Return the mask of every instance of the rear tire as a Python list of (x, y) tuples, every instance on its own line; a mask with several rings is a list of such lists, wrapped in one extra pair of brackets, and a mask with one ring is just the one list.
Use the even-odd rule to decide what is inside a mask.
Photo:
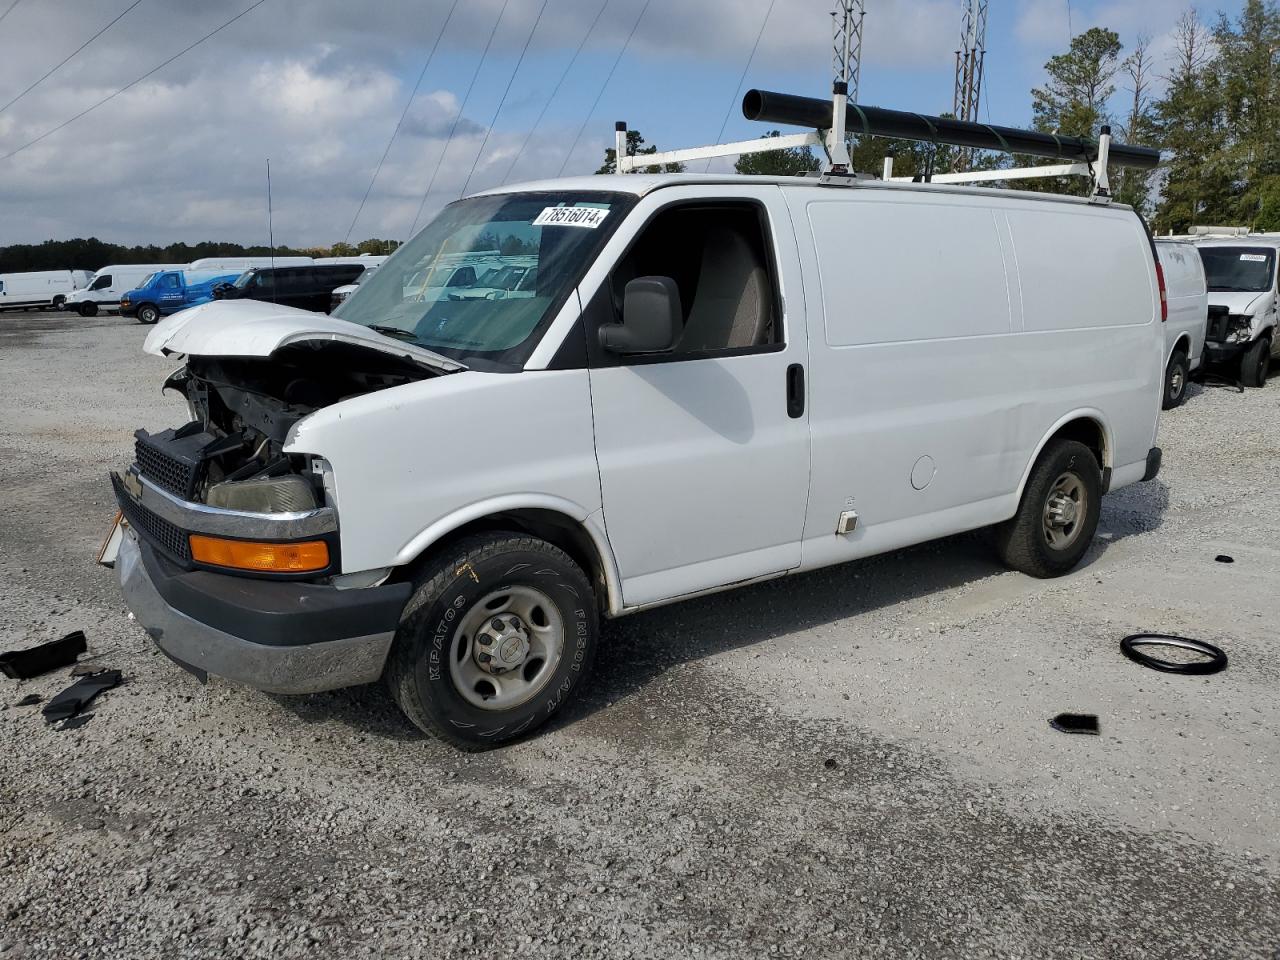
[(66, 296), (58, 295), (53, 298), (51, 305), (52, 310), (60, 311), (64, 309), (66, 301)]
[(158, 322), (160, 315), (158, 308), (150, 304), (144, 304), (138, 308), (137, 315), (138, 322), (145, 325), (152, 325)]
[(466, 750), (484, 750), (531, 733), (572, 699), (591, 672), (598, 636), (597, 609), (591, 585), (579, 566), (559, 548), (535, 538), (504, 531), (464, 539), (437, 557), (416, 579), (417, 587), (403, 613), (386, 669), (386, 681), (394, 698), (409, 719), (424, 732)]
[(1244, 354), (1241, 361), (1241, 382), (1247, 387), (1265, 387), (1269, 373), (1271, 344), (1269, 339), (1263, 337), (1252, 344)]
[(1189, 378), (1189, 365), (1186, 353), (1180, 349), (1174, 351), (1169, 361), (1166, 371), (1162, 409), (1168, 410), (1180, 406), (1185, 399), (1187, 385)]
[(1065, 575), (1079, 563), (1092, 542), (1099, 518), (1102, 490), (1100, 469), (1092, 451), (1077, 441), (1053, 440), (1045, 447), (1032, 470), (1016, 516), (995, 528), (998, 554), (1007, 566), (1039, 579)]
[(95, 316), (98, 312), (98, 308), (96, 304), (91, 302), (87, 302), (80, 305), (79, 311), (80, 315), (85, 318), (90, 318)]

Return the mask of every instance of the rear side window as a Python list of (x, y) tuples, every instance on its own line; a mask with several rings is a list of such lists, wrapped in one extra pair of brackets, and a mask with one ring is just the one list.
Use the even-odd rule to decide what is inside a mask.
[(856, 201), (812, 202), (807, 211), (819, 262), (827, 344), (836, 347), (1003, 334), (1010, 332), (1010, 303), (996, 221), (992, 210), (979, 206), (867, 198)]
[(1133, 325), (1153, 322), (1159, 317), (1152, 280), (1154, 267), (1152, 249), (1139, 218), (1128, 212), (1059, 210), (1054, 204), (1044, 203), (1041, 209), (1013, 209), (1007, 213), (1015, 247), (1023, 306), (1025, 330), (1046, 331)]

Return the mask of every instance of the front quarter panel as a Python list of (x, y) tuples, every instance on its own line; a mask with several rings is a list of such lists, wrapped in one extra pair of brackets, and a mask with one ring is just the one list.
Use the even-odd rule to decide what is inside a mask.
[(507, 505), (543, 506), (555, 500), (581, 518), (600, 510), (600, 488), (594, 450), (589, 383), (585, 369), (504, 374), (467, 371), (368, 394), (319, 410), (297, 424), (285, 449), (325, 457), (333, 467), (337, 496), (343, 569), (347, 572), (405, 564), (431, 544), (424, 534), (431, 528), (449, 529), (448, 517), (467, 515), (470, 506), (499, 498)]

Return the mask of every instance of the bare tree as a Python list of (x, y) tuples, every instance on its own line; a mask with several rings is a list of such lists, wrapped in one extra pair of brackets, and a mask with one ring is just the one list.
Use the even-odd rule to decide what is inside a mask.
[(1203, 67), (1212, 59), (1213, 53), (1212, 39), (1208, 28), (1201, 22), (1196, 7), (1187, 7), (1173, 29), (1174, 47), (1170, 58), (1173, 66), (1171, 73), (1164, 78), (1170, 82), (1175, 82), (1196, 76)]

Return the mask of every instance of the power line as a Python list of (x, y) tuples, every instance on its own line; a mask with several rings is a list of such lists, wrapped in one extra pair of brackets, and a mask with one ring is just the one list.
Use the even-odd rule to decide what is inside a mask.
[(457, 8), (459, 0), (454, 0), (440, 31), (419, 74), (416, 82), (381, 157), (344, 238), (344, 243), (348, 242), (359, 216), (363, 210), (372, 189), (415, 98), (422, 82), (434, 57), (441, 40)]
[(476, 81), (486, 59), (510, 0), (505, 0), (493, 27), (466, 91), (464, 98), (455, 117), (445, 144), (439, 156), (426, 190), (423, 196), (409, 232), (412, 237), (429, 196), (470, 97)]
[[(726, 112), (721, 126), (714, 143), (720, 144), (726, 128), (737, 102), (737, 98), (750, 66), (754, 59), (769, 19), (774, 8), (776, 0), (770, 0), (768, 7), (741, 75), (734, 89), (730, 105)], [(712, 161), (709, 157), (703, 171), (705, 172), (709, 170)]]
[(588, 40), (609, 4), (611, 0), (604, 0), (598, 11), (564, 70), (558, 79), (548, 99), (544, 104), (541, 110), (512, 161), (501, 183), (506, 183), (535, 132), (541, 123)]
[(22, 0), (13, 0), (13, 1), (0, 17), (0, 22), (2, 22)]
[(0, 108), (0, 114), (24, 97), (97, 39), (143, 1), (135, 0), (126, 9), (83, 43), (64, 59), (29, 86), (14, 97)]
[(490, 125), (486, 130), (485, 135), (466, 179), (459, 194), (460, 198), (465, 194), (482, 156), (508, 96), (547, 5), (547, 0), (543, 0), (542, 4), (510, 77)]
[(0, 157), (0, 161), (7, 160), (24, 150), (42, 141), (48, 137), (66, 127), (147, 79), (159, 71), (234, 23), (268, 0), (255, 0), (257, 1), (219, 26), (134, 80), (63, 122), (17, 148)]
[(587, 127), (602, 97), (626, 51), (645, 13), (650, 5), (651, 0), (646, 0), (629, 34), (602, 85), (558, 172), (558, 176), (562, 175), (576, 147)]

